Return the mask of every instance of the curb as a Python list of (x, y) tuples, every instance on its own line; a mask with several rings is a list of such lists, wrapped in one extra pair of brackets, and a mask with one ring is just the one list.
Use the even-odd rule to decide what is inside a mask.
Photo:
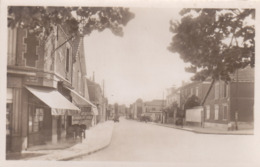
[(159, 124), (147, 122), (148, 123), (154, 125), (161, 126), (165, 127), (170, 128), (181, 130), (188, 131), (198, 134), (202, 134), (217, 135), (254, 135), (254, 133), (250, 134), (251, 133), (225, 133), (221, 132), (217, 133), (208, 132), (204, 132), (192, 129), (181, 128), (170, 126), (165, 125), (161, 124)]
[(92, 150), (88, 152), (83, 153), (71, 156), (65, 158), (57, 159), (57, 161), (67, 161), (80, 157), (92, 154), (102, 150), (106, 148), (110, 145), (112, 138), (113, 131), (114, 129), (114, 124), (112, 130), (110, 137), (109, 142), (103, 146), (103, 147)]

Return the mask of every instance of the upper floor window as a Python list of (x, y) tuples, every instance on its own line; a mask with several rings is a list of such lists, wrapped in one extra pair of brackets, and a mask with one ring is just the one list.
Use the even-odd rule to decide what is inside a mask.
[(224, 83), (223, 88), (223, 96), (226, 97), (228, 96), (228, 84)]
[(66, 53), (66, 72), (69, 72), (69, 68), (70, 62), (69, 64), (70, 58), (70, 50), (71, 49), (67, 48)]
[(215, 85), (215, 99), (218, 99), (219, 97), (219, 88), (220, 90), (219, 82), (216, 82)]
[(196, 91), (195, 94), (198, 98), (199, 91), (199, 87), (196, 87)]

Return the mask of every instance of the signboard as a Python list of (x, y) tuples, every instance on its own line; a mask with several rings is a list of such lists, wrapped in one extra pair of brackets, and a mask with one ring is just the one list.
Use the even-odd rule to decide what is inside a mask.
[(86, 121), (87, 123), (87, 120), (91, 120), (93, 119), (93, 115), (91, 111), (91, 107), (83, 107), (82, 106), (81, 111), (79, 114), (73, 115), (72, 119), (72, 123), (75, 124), (85, 124)]
[(11, 87), (9, 88), (14, 87), (22, 87), (22, 80), (20, 78), (12, 77), (8, 77), (7, 79), (7, 83), (8, 87)]

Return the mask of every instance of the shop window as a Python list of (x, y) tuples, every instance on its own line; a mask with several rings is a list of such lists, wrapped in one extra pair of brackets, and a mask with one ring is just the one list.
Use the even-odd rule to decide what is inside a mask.
[(61, 117), (61, 126), (64, 131), (66, 128), (66, 123), (67, 119), (65, 118), (68, 118), (64, 115), (62, 116)]
[(30, 107), (29, 123), (29, 133), (38, 132), (43, 128), (43, 122), (44, 114), (44, 110), (43, 108), (39, 108), (33, 109), (33, 107)]

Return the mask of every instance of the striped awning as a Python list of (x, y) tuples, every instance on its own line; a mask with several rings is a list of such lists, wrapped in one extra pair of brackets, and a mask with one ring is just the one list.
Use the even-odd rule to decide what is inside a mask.
[(48, 106), (51, 108), (51, 114), (54, 115), (71, 115), (78, 114), (80, 111), (80, 109), (68, 100), (60, 93), (55, 89), (50, 88), (36, 87), (26, 86), (26, 89)]

